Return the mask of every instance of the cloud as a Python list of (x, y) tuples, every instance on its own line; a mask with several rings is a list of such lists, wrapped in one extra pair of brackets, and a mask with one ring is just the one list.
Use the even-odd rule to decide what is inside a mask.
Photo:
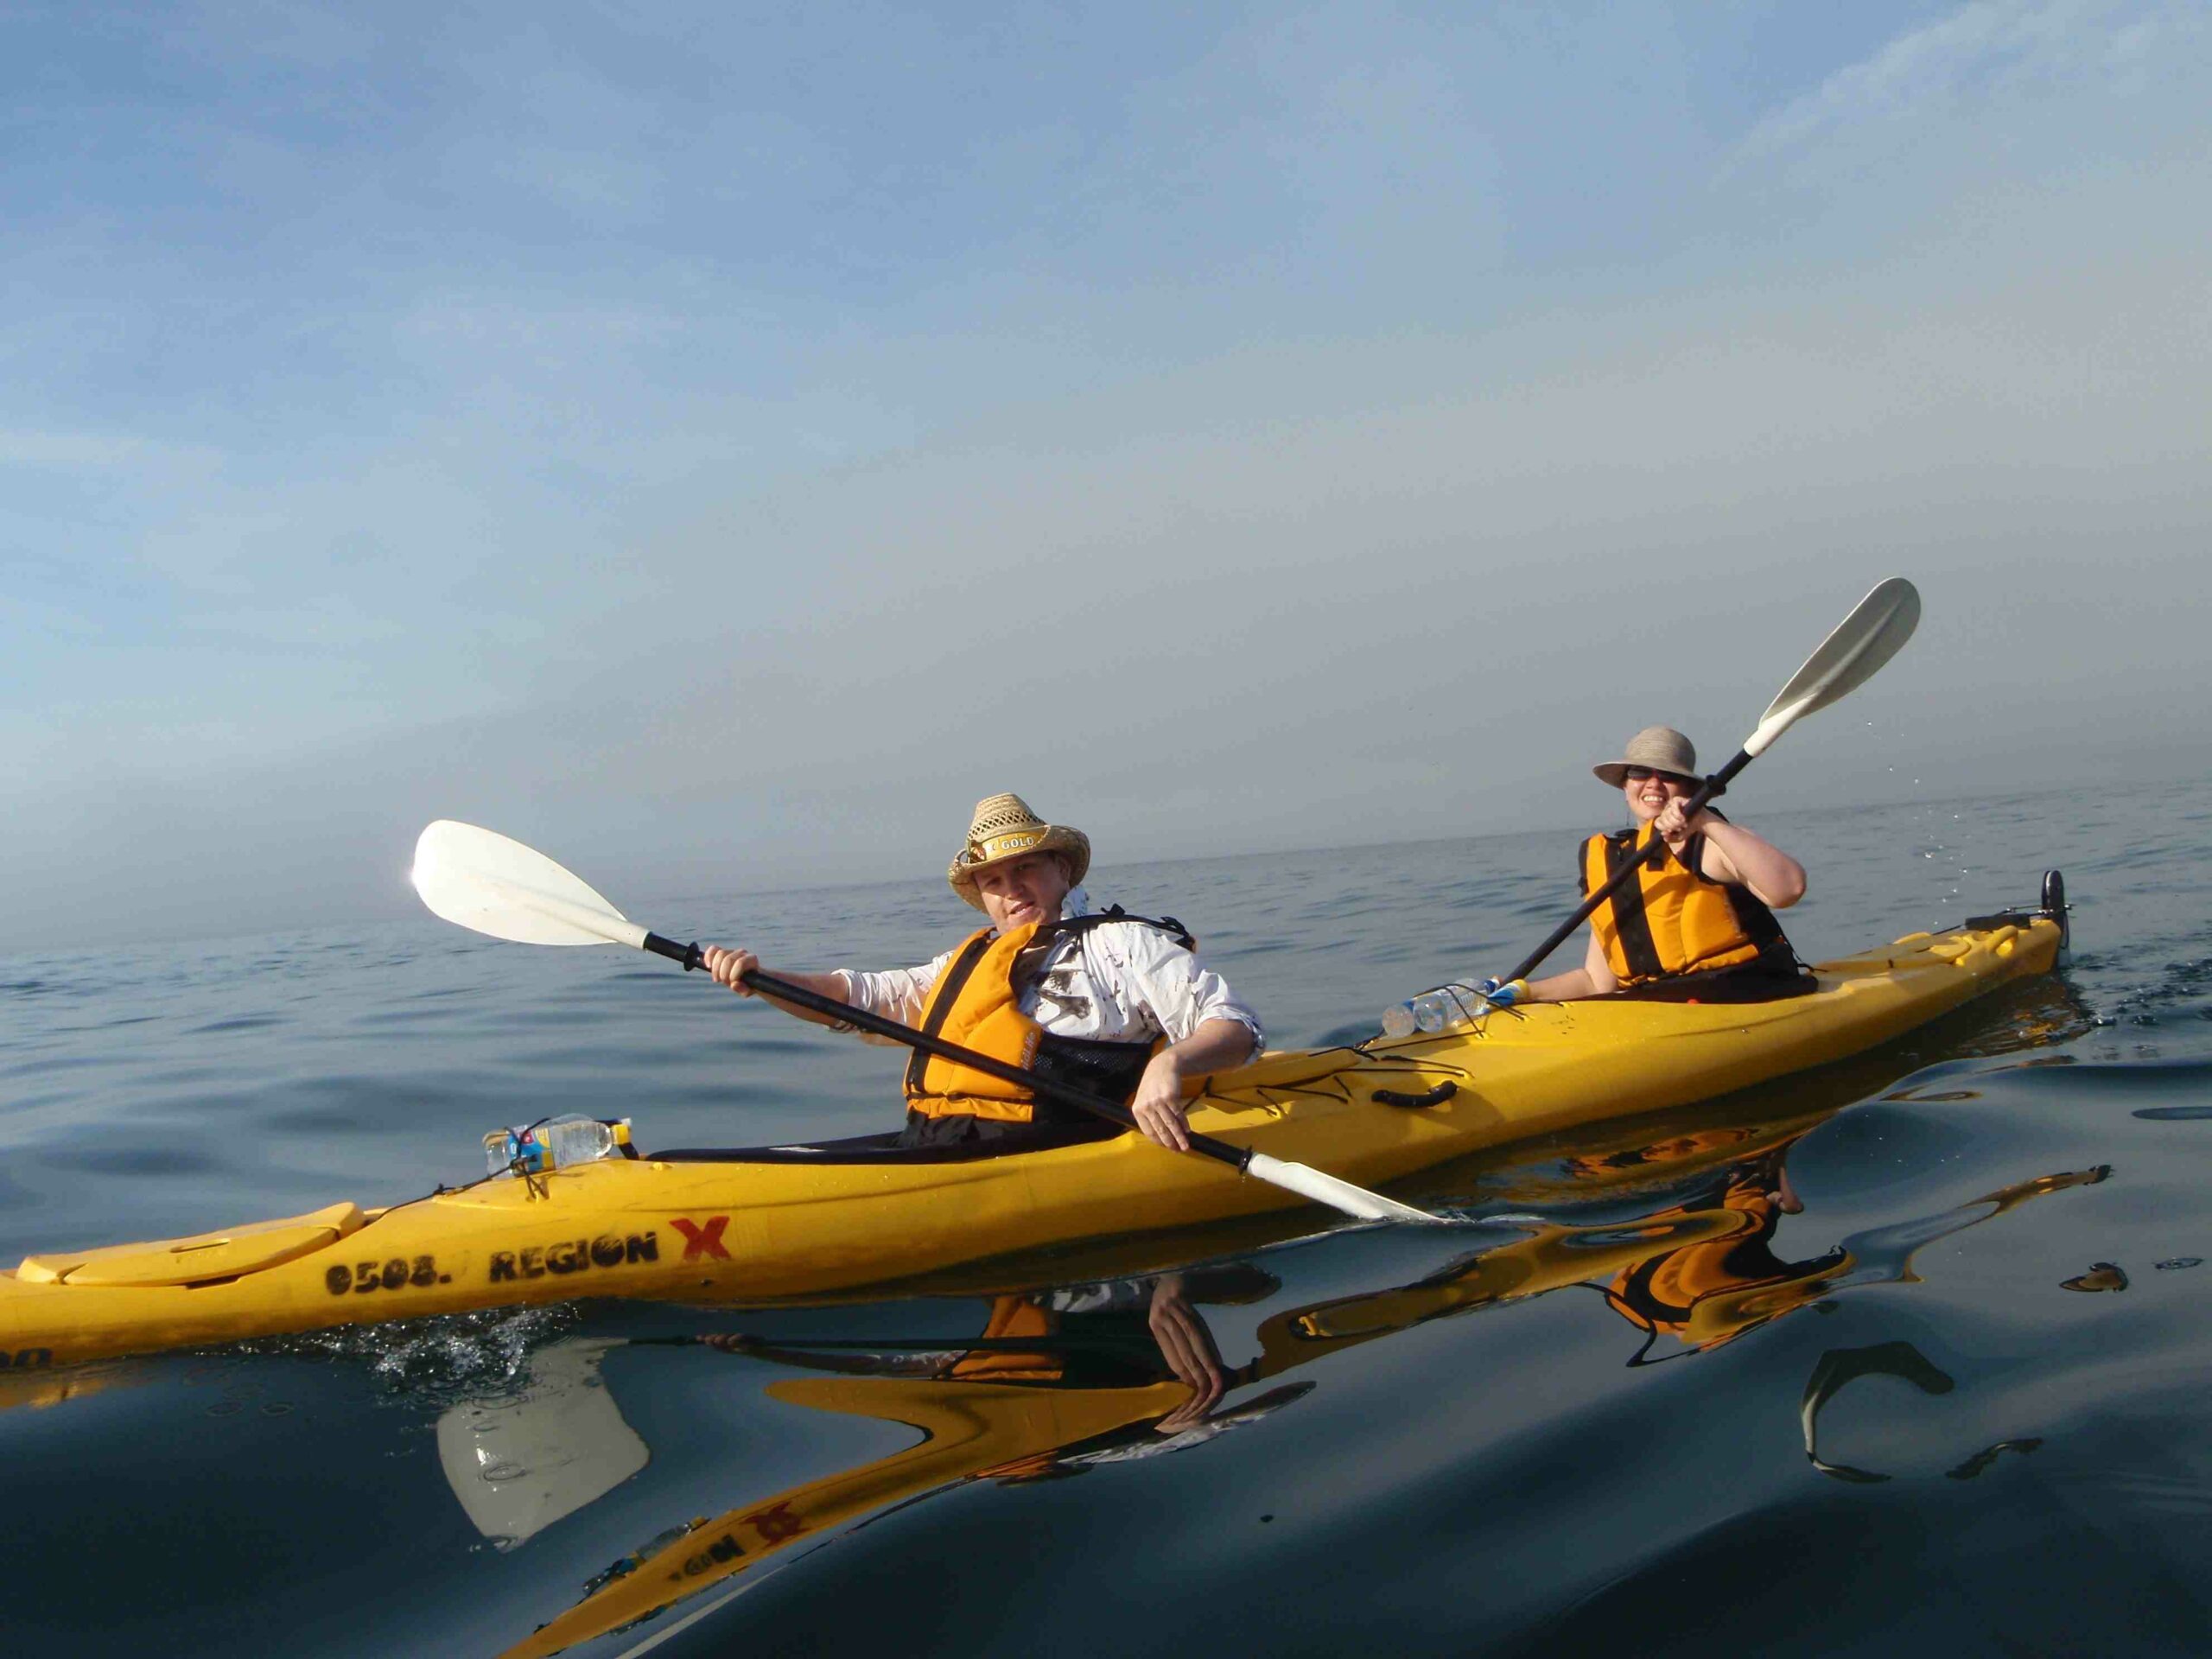
[(1832, 73), (1817, 89), (1764, 117), (1745, 138), (1736, 155), (1739, 163), (1810, 147), (1870, 124), (2001, 98), (2031, 89), (2114, 86), (2145, 70), (2162, 53), (2206, 35), (2206, 11), (2192, 0), (1975, 0), (1933, 22), (1896, 36), (1870, 57)]
[[(1250, 18), (1035, 10), (962, 29), (911, 10), (768, 20), (591, 11), (548, 32), (464, 3), (429, 31), (325, 32), (314, 9), (271, 7), (206, 41), (175, 106), (106, 33), (28, 124), (0, 316), (0, 762), (29, 802), (0, 917), (195, 905), (302, 914), (391, 861), (424, 816), (471, 813), (644, 874), (706, 880), (726, 842), (777, 877), (925, 868), (975, 798), (1014, 784), (1077, 806), (1122, 849), (1220, 849), (1483, 828), (1587, 788), (1560, 753), (1619, 740), (1623, 701), (1647, 684), (1676, 724), (1727, 727), (1875, 575), (1925, 577), (1928, 640), (1866, 705), (1910, 683), (1942, 707), (1909, 741), (1967, 765), (2082, 719), (2183, 733), (2204, 582), (2205, 172), (2197, 13), (2171, 3), (1961, 4), (1829, 75), (1842, 54), (1699, 107), (1711, 40), (1694, 15), (1586, 26), (1324, 4)], [(1768, 177), (1702, 188), (1752, 99)], [(1803, 777), (1841, 799), (1873, 764), (1835, 728)], [(149, 849), (205, 878), (123, 890)]]

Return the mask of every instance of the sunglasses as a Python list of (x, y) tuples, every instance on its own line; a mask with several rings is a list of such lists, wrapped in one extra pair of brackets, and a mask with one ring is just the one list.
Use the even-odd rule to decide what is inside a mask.
[(1630, 782), (1640, 782), (1656, 779), (1694, 786), (1696, 780), (1680, 774), (1643, 766), (1630, 766), (1623, 769), (1624, 780)]

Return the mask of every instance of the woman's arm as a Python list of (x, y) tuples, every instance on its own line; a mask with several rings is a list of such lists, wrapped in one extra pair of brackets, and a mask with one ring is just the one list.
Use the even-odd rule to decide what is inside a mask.
[(1771, 909), (1781, 911), (1801, 900), (1808, 886), (1802, 866), (1748, 829), (1700, 813), (1706, 843), (1701, 874), (1714, 880), (1745, 887)]
[(1524, 1001), (1562, 1001), (1609, 994), (1618, 988), (1618, 982), (1593, 932), (1591, 938), (1583, 968), (1530, 982)]

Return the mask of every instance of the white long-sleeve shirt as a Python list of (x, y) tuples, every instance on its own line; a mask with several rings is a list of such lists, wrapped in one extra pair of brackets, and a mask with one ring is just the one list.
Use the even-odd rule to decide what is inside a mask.
[[(1201, 966), (1195, 955), (1160, 930), (1132, 921), (1114, 921), (1060, 938), (1021, 1000), (1020, 1008), (1053, 1036), (1116, 1041), (1183, 1040), (1209, 1020), (1225, 1019), (1242, 1024), (1252, 1033), (1255, 1054), (1264, 1045), (1264, 1031), (1255, 1013), (1236, 998), (1221, 976)], [(874, 1014), (918, 1026), (931, 990), (959, 950), (957, 945), (919, 967), (875, 972), (839, 968), (845, 984), (845, 1000)], [(1088, 896), (1077, 887), (1070, 891), (1061, 908), (1064, 919), (1090, 913)]]

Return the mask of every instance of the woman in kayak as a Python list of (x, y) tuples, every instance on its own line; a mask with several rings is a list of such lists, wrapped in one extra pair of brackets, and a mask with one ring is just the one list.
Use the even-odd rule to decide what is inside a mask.
[[(1620, 888), (1592, 914), (1589, 950), (1583, 967), (1541, 980), (1484, 987), (1498, 1002), (1569, 1000), (1617, 994), (1645, 1000), (1751, 1002), (1797, 995), (1815, 988), (1772, 913), (1797, 903), (1807, 887), (1804, 870), (1795, 859), (1707, 807), (1688, 817), (1685, 810), (1700, 784), (1690, 740), (1669, 728), (1651, 726), (1629, 741), (1621, 760), (1594, 766), (1594, 776), (1623, 792), (1632, 822), (1628, 829), (1586, 840), (1578, 864), (1581, 892), (1588, 895), (1632, 857), (1646, 860), (1637, 879)], [(1655, 861), (1647, 856), (1656, 836), (1668, 849)]]
[[(775, 973), (805, 988), (963, 1045), (1046, 1077), (1128, 1103), (1144, 1133), (1164, 1146), (1186, 1151), (1185, 1082), (1236, 1066), (1257, 1052), (1265, 1041), (1260, 1021), (1217, 974), (1200, 967), (1180, 924), (1091, 910), (1081, 886), (1091, 854), (1084, 832), (1040, 820), (1016, 794), (997, 795), (979, 803), (947, 880), (991, 925), (920, 967), (880, 972)], [(1006, 1151), (1116, 1134), (1115, 1126), (980, 1072), (916, 1051), (905, 1076), (908, 1115), (901, 1146), (928, 1147), (990, 1142)], [(760, 964), (749, 950), (707, 947), (704, 964), (717, 980), (744, 996), (755, 994), (744, 977)], [(824, 1015), (786, 1007), (798, 1019), (850, 1030)]]

